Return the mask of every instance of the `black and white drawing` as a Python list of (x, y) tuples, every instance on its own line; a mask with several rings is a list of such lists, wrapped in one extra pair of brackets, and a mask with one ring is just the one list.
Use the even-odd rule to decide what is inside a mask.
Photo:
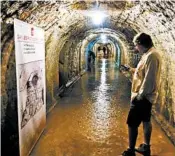
[(20, 72), (19, 82), (20, 94), (21, 100), (20, 98), (21, 104), (21, 129), (25, 126), (30, 119), (39, 111), (44, 104), (44, 90), (43, 71), (43, 61), (37, 61), (28, 63), (20, 65), (19, 66)]

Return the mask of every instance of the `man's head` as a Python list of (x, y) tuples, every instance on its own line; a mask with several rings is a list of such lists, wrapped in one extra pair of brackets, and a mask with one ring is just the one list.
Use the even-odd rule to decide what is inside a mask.
[(145, 52), (153, 46), (153, 43), (151, 38), (148, 34), (144, 33), (139, 33), (141, 34), (137, 34), (134, 38), (133, 40), (135, 47), (139, 52), (144, 53)]

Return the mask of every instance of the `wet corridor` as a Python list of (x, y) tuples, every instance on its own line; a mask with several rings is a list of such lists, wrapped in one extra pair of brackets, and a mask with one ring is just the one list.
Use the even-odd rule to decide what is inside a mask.
[[(127, 126), (125, 123), (129, 108), (130, 92), (131, 85), (127, 78), (120, 73), (112, 60), (103, 59), (96, 62), (96, 68), (82, 76), (81, 79), (65, 92), (64, 95), (54, 109), (49, 114), (47, 117), (47, 125), (41, 137), (32, 152), (30, 156), (116, 156), (121, 154), (128, 146), (128, 139)], [(175, 156), (175, 148), (168, 139), (156, 122), (152, 118), (153, 124), (153, 131), (151, 143), (152, 156)], [(137, 145), (143, 142), (142, 128), (141, 124), (139, 131)]]

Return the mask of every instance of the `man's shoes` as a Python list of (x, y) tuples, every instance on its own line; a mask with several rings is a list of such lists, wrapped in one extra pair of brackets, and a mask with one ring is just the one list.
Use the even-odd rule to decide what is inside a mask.
[(150, 145), (142, 144), (140, 144), (140, 146), (134, 150), (141, 154), (145, 156), (150, 156), (151, 154)]
[(135, 153), (135, 151), (129, 148), (121, 154), (123, 155), (121, 156), (136, 156)]

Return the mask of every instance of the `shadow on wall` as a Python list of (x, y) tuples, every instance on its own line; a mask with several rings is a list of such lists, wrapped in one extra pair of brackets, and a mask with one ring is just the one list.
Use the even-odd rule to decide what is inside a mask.
[(2, 111), (1, 109), (3, 115), (1, 119), (1, 121), (2, 125), (1, 125), (2, 143), (1, 145), (2, 149), (1, 154), (5, 156), (11, 156), (9, 155), (18, 156), (19, 154), (19, 142), (18, 123), (18, 116), (17, 111), (18, 113), (17, 102), (17, 95), (16, 76), (16, 72), (15, 55), (14, 48), (13, 51), (11, 54), (7, 68), (6, 77), (6, 86), (5, 91), (6, 89), (6, 93), (2, 98), (2, 107), (3, 105)]
[(60, 52), (59, 57), (59, 88), (64, 87), (68, 81), (69, 77), (68, 76), (68, 62), (65, 57), (66, 55), (66, 53), (64, 53), (64, 50)]

